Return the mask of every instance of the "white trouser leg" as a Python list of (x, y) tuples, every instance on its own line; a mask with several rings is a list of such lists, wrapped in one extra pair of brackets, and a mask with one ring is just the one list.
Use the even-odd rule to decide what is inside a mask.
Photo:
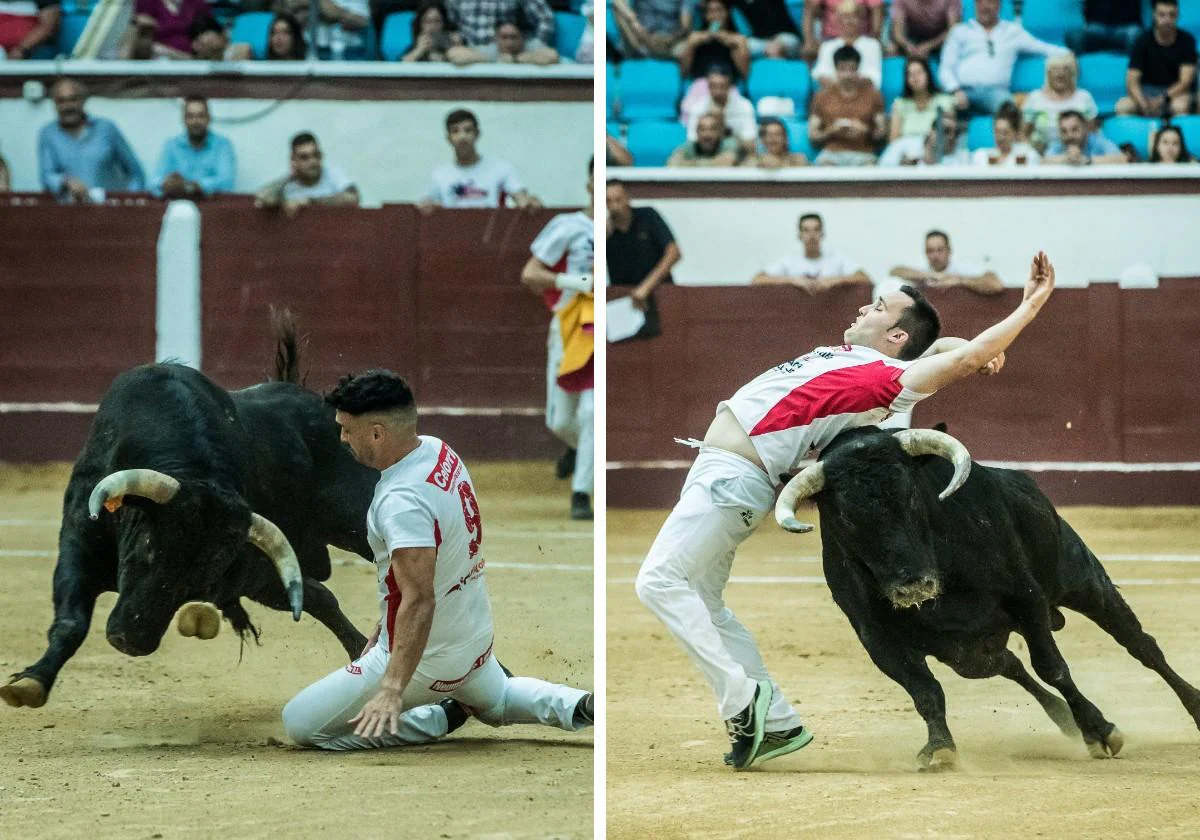
[[(713, 616), (728, 612), (721, 597), (737, 546), (752, 533), (773, 503), (774, 489), (759, 469), (736, 455), (708, 449), (701, 451), (689, 474), (678, 502), (661, 529), (637, 577), (636, 587), (640, 599), (661, 619), (704, 674), (716, 693), (721, 718), (730, 719), (749, 705), (754, 693), (756, 680), (768, 678), (748, 632), (743, 640), (737, 632), (718, 625)], [(758, 673), (752, 676), (725, 640), (733, 637), (737, 651)], [(744, 641), (748, 639), (755, 656), (747, 656)]]
[(469, 708), (480, 721), (494, 727), (518, 724), (541, 724), (569, 731), (575, 731), (591, 725), (587, 723), (575, 724), (574, 713), (579, 701), (588, 693), (582, 690), (527, 677), (507, 677), (493, 656), (472, 674), (462, 687), (452, 692), (451, 696)]
[(591, 495), (593, 491), (594, 471), (594, 390), (589, 389), (578, 393), (575, 414), (575, 422), (578, 434), (576, 461), (572, 482), (572, 491)]
[(387, 735), (377, 738), (366, 738), (355, 735), (349, 722), (375, 693), (388, 663), (387, 652), (377, 645), (349, 667), (339, 669), (301, 691), (283, 709), (283, 721), (289, 737), (299, 745), (334, 750), (351, 750), (427, 743), (445, 736), (448, 728), (444, 710), (434, 704), (442, 697), (413, 682), (403, 696), (406, 710), (401, 717), (397, 735)]

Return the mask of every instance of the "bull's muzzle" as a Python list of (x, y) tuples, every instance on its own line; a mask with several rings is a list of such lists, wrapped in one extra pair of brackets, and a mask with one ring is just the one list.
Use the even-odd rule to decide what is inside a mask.
[(937, 578), (927, 575), (917, 579), (894, 585), (888, 588), (887, 595), (891, 603), (898, 609), (917, 607), (926, 602), (934, 600), (940, 592), (940, 582)]

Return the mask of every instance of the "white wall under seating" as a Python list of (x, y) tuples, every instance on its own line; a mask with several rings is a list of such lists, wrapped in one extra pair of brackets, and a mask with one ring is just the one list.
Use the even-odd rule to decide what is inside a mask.
[[(287, 173), (291, 136), (301, 131), (312, 131), (321, 143), (327, 161), (338, 164), (358, 185), (366, 204), (418, 200), (428, 187), (430, 170), (452, 158), (445, 138), (444, 117), (456, 107), (467, 107), (478, 115), (483, 133), (479, 147), (482, 154), (505, 158), (512, 162), (529, 189), (550, 206), (573, 206), (586, 202), (586, 167), (593, 148), (593, 105), (589, 102), (362, 101), (316, 100), (273, 101), (232, 99), (212, 101), (213, 129), (232, 140), (238, 159), (237, 192), (252, 192), (267, 181)], [(114, 99), (95, 97), (88, 100), (87, 112), (114, 120), (126, 136), (150, 177), (166, 138), (183, 131), (181, 99)], [(53, 104), (47, 99), (35, 104), (19, 99), (0, 99), (0, 151), (12, 170), (14, 191), (40, 191), (37, 161), (37, 136), (41, 126), (54, 119)]]

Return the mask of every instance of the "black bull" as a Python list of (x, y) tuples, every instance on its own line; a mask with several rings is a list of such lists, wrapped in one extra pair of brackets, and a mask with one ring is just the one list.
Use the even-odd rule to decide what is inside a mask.
[[(1027, 689), (1066, 735), (1083, 739), (1093, 757), (1116, 755), (1123, 743), (1121, 732), (1078, 690), (1051, 633), (1065, 626), (1064, 607), (1089, 618), (1170, 685), (1200, 727), (1200, 693), (1170, 668), (1154, 638), (1147, 634), (1097, 559), (1027, 474), (971, 464), (966, 448), (950, 436), (930, 429), (888, 433), (872, 427), (843, 433), (826, 448), (819, 463), (795, 476), (780, 496), (775, 515), (787, 530), (808, 530), (793, 517), (797, 501), (812, 497), (820, 514), (824, 574), (832, 594), (876, 666), (908, 692), (928, 728), (928, 741), (917, 757), (923, 766), (952, 766), (957, 752), (947, 724), (944, 692), (925, 662), (932, 655), (966, 678), (1006, 677)], [(1006, 645), (1013, 631), (1025, 637), (1035, 674), (1060, 693), (1065, 702), (1038, 683)]]
[(286, 315), (276, 321), (276, 380), (229, 394), (194, 369), (174, 364), (145, 365), (118, 375), (104, 397), (65, 491), (57, 564), (53, 581), (54, 616), (44, 656), (0, 689), (0, 698), (17, 707), (43, 705), (62, 667), (85, 639), (99, 593), (116, 590), (118, 597), (107, 624), (107, 639), (120, 651), (134, 656), (154, 653), (176, 612), (187, 601), (213, 603), (242, 637), (259, 635), (238, 599), (244, 596), (273, 609), (290, 610), (298, 621), (301, 607), (332, 631), (352, 659), (360, 653), (366, 640), (340, 610), (335, 596), (321, 583), (331, 575), (329, 544), (371, 559), (364, 523), (379, 472), (358, 464), (341, 442), (332, 411), (319, 396), (297, 384), (299, 364), (293, 325)]

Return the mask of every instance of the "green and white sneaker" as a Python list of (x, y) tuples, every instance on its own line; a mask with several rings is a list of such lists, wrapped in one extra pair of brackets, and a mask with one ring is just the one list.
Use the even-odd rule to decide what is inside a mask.
[(737, 770), (745, 770), (751, 766), (763, 742), (765, 731), (766, 714), (772, 699), (773, 689), (768, 681), (759, 681), (751, 703), (744, 710), (734, 717), (726, 720), (726, 728), (732, 744), (732, 751), (725, 756), (725, 763), (732, 766)]
[(766, 732), (759, 749), (752, 760), (751, 765), (759, 763), (797, 751), (808, 745), (813, 739), (813, 733), (802, 726), (779, 732)]

